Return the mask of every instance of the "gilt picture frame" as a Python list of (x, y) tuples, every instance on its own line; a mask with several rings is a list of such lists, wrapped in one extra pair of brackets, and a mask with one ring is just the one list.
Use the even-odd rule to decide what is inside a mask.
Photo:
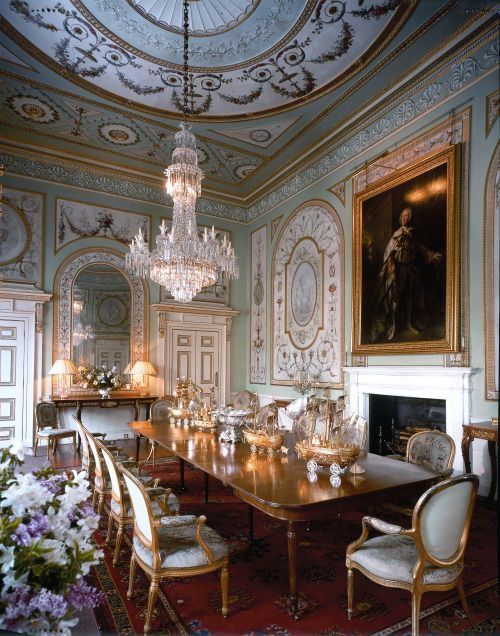
[(459, 351), (460, 307), (460, 198), (461, 152), (458, 144), (428, 155), (374, 183), (353, 198), (353, 312), (352, 353), (357, 355), (449, 353)]

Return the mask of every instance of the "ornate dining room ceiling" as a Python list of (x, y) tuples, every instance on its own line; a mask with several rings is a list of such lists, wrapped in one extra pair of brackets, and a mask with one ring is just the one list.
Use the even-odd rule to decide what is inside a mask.
[[(285, 177), (291, 164), (295, 173), (340, 129), (366, 110), (390, 88), (421, 71), (418, 63), (440, 53), (441, 47), (486, 12), (491, 3), (476, 1), (414, 0), (190, 0), (190, 54), (192, 125), (199, 142), (200, 165), (205, 172), (204, 193), (241, 205), (248, 205), (271, 183)], [(182, 111), (182, 0), (3, 0), (0, 4), (0, 98), (1, 104), (0, 133), (9, 143), (26, 144), (58, 154), (115, 166), (135, 174), (162, 177), (163, 168), (169, 163), (175, 130)]]

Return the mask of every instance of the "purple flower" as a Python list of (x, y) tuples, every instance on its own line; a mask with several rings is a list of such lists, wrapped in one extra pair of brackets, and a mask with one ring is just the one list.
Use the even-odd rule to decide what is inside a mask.
[(27, 526), (22, 522), (17, 528), (15, 532), (11, 535), (11, 539), (15, 542), (24, 547), (29, 546), (32, 542), (32, 537), (28, 530)]
[(59, 619), (64, 617), (68, 610), (68, 604), (62, 595), (55, 594), (43, 588), (31, 599), (29, 606), (30, 614), (37, 610), (40, 612), (45, 613)]
[(67, 481), (67, 476), (63, 474), (50, 475), (47, 479), (40, 479), (39, 482), (42, 486), (48, 489), (50, 493), (57, 494), (61, 489), (61, 484)]
[(94, 608), (105, 600), (105, 595), (94, 587), (87, 584), (82, 577), (78, 582), (68, 587), (67, 598), (68, 602), (78, 610), (88, 607)]
[(38, 511), (33, 514), (32, 518), (27, 527), (28, 531), (33, 539), (37, 539), (41, 537), (44, 533), (48, 531), (50, 527), (49, 521), (47, 516), (42, 514), (42, 513)]

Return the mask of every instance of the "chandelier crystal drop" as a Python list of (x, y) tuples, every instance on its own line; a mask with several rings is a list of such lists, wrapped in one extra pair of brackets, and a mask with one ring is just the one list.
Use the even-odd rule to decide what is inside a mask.
[[(134, 275), (143, 278), (149, 275), (151, 280), (165, 287), (179, 303), (188, 303), (205, 287), (215, 284), (220, 272), (230, 278), (238, 278), (239, 274), (238, 265), (234, 250), (226, 237), (221, 242), (216, 236), (214, 226), (209, 232), (206, 227), (201, 237), (196, 222), (196, 202), (201, 193), (201, 181), (204, 176), (202, 170), (198, 166), (198, 157), (196, 147), (196, 139), (185, 120), (175, 136), (175, 148), (172, 154), (172, 164), (165, 171), (166, 180), (165, 185), (167, 192), (173, 199), (173, 215), (172, 228), (169, 233), (164, 220), (159, 228), (160, 232), (156, 239), (156, 248), (150, 252), (142, 230), (135, 236), (130, 245), (130, 251), (125, 258), (126, 269)], [(184, 0), (184, 113), (187, 118), (188, 111), (188, 89), (190, 81), (188, 71), (188, 0)]]

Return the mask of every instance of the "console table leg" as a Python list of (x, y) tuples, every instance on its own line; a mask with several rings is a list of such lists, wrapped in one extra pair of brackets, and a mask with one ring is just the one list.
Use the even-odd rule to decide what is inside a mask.
[(493, 501), (494, 497), (497, 483), (497, 471), (496, 448), (496, 442), (489, 440), (488, 443), (488, 450), (490, 459), (491, 469), (491, 480), (490, 487), (488, 495), (488, 499)]
[(137, 434), (139, 435), (134, 436), (136, 437), (136, 441), (135, 460), (137, 464), (139, 462), (140, 448), (141, 435)]
[(289, 604), (295, 620), (299, 619), (298, 606), (297, 573), (297, 535), (294, 523), (293, 521), (288, 521), (287, 528), (288, 550), (289, 572), (290, 595)]
[(185, 466), (185, 462), (183, 459), (179, 458), (179, 462), (180, 480), (180, 485), (182, 490), (185, 490), (184, 471)]

